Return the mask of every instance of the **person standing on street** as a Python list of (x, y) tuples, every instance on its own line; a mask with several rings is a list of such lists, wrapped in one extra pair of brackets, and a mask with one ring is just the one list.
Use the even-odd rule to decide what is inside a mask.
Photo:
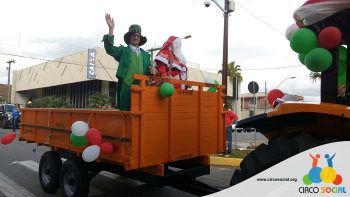
[(12, 118), (13, 124), (12, 123), (13, 131), (14, 132), (16, 132), (16, 128), (18, 127), (18, 123), (20, 116), (19, 110), (19, 106), (20, 105), (16, 104), (14, 110), (13, 108), (12, 112), (11, 116), (12, 114)]
[(226, 131), (226, 148), (225, 157), (230, 157), (232, 153), (232, 125), (238, 120), (238, 116), (230, 109), (226, 103), (224, 106), (225, 115)]
[(155, 67), (151, 65), (151, 59), (149, 54), (139, 47), (147, 42), (147, 38), (141, 35), (141, 27), (136, 24), (131, 25), (128, 32), (124, 34), (124, 42), (129, 46), (114, 46), (114, 37), (113, 33), (115, 25), (114, 19), (109, 15), (111, 14), (106, 14), (105, 17), (106, 22), (109, 28), (109, 33), (103, 37), (104, 46), (107, 53), (115, 59), (119, 64), (117, 69), (116, 76), (118, 78), (117, 91), (117, 109), (125, 111), (129, 111), (131, 107), (131, 85), (140, 83), (138, 81), (133, 79), (133, 74), (156, 75), (157, 71)]

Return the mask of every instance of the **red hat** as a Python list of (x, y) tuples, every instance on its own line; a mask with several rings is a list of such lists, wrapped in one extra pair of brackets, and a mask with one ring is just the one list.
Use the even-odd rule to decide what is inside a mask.
[(174, 42), (181, 42), (181, 38), (173, 36), (170, 36), (164, 44), (163, 43), (162, 49), (169, 49), (170, 46), (174, 44)]
[(350, 1), (348, 0), (307, 0), (302, 6), (295, 10), (293, 16), (296, 22), (305, 26), (313, 25), (314, 24), (325, 19), (326, 18), (335, 14), (350, 7)]

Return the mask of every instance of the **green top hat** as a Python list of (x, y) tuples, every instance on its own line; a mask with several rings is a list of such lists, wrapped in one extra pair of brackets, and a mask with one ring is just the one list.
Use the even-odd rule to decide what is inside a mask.
[(140, 41), (139, 46), (141, 46), (147, 42), (147, 38), (141, 35), (141, 27), (139, 25), (135, 24), (134, 24), (129, 27), (129, 31), (128, 32), (124, 34), (124, 39), (125, 43), (129, 45), (130, 41), (130, 36), (131, 36), (136, 33), (139, 33), (140, 35)]

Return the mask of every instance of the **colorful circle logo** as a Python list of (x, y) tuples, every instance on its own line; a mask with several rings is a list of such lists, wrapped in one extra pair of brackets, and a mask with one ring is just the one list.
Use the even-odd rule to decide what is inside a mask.
[(333, 158), (335, 157), (335, 153), (331, 158), (329, 154), (325, 154), (325, 158), (327, 161), (328, 166), (323, 168), (317, 166), (318, 162), (320, 158), (320, 154), (316, 154), (316, 156), (309, 154), (312, 159), (312, 168), (310, 169), (308, 174), (304, 175), (303, 179), (303, 183), (306, 185), (310, 185), (313, 183), (322, 183), (320, 182), (329, 183), (333, 183), (334, 185), (338, 185), (342, 183), (342, 176), (338, 174), (337, 173), (335, 169), (333, 167)]

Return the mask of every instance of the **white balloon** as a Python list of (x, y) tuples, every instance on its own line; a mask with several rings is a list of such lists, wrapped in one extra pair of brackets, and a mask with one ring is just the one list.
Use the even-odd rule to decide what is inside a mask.
[(87, 132), (89, 129), (89, 128), (88, 124), (82, 121), (77, 121), (72, 124), (71, 129), (72, 133), (77, 136), (85, 136)]
[(294, 32), (300, 28), (294, 23), (295, 24), (291, 24), (287, 29), (285, 35), (288, 40), (290, 40)]
[(83, 151), (82, 156), (83, 160), (86, 162), (90, 162), (95, 161), (98, 157), (100, 153), (100, 147), (97, 145), (92, 145), (88, 147)]

